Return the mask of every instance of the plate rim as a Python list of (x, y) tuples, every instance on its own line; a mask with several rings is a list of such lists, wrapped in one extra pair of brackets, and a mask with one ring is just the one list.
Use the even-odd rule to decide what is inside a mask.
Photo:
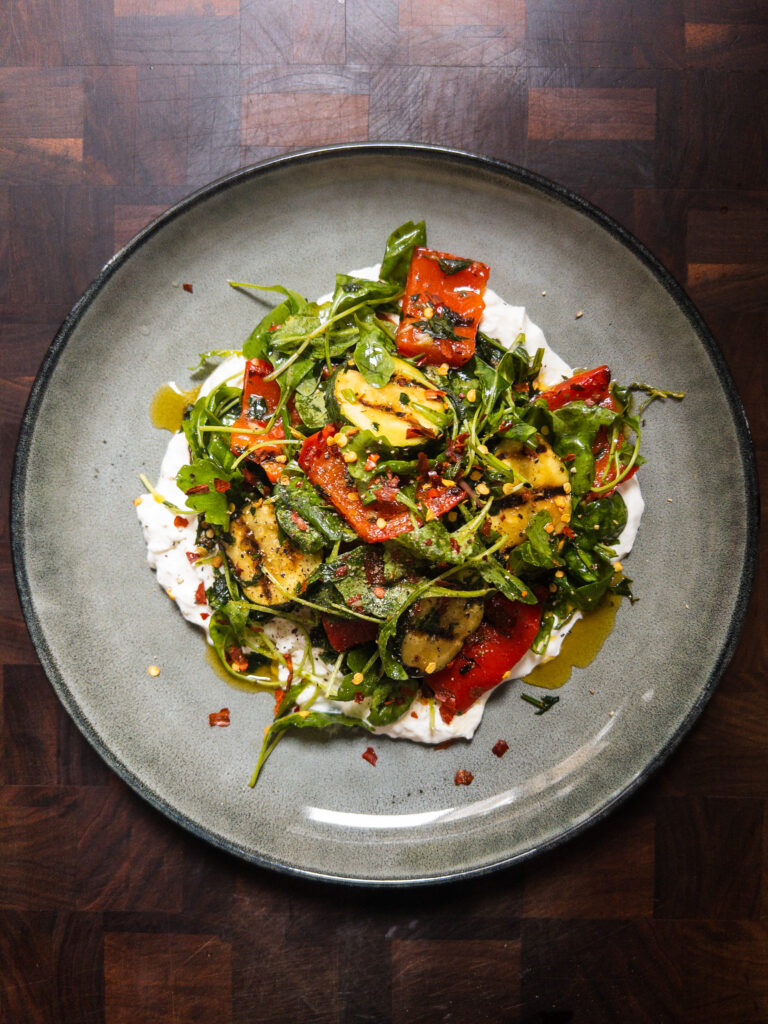
[[(52, 688), (81, 733), (108, 766), (144, 800), (186, 831), (241, 860), (288, 875), (344, 885), (383, 888), (432, 885), (474, 878), (517, 865), (557, 847), (601, 821), (632, 796), (674, 752), (700, 716), (733, 657), (746, 621), (748, 605), (756, 573), (760, 509), (756, 457), (744, 406), (723, 355), (696, 306), (671, 273), (639, 239), (602, 210), (567, 187), (511, 162), (449, 147), (409, 142), (355, 142), (297, 150), (237, 169), (192, 191), (155, 218), (114, 254), (100, 270), (63, 320), (38, 370), (22, 415), (12, 469), (9, 510), (11, 551), (15, 582), (25, 622), (38, 657)], [(701, 691), (684, 719), (644, 768), (592, 814), (531, 848), (478, 866), (439, 874), (381, 878), (336, 874), (291, 864), (257, 853), (221, 834), (201, 825), (169, 803), (110, 750), (81, 709), (55, 662), (34, 606), (24, 558), (23, 530), (20, 525), (31, 438), (39, 409), (59, 359), (80, 321), (112, 276), (157, 232), (193, 207), (242, 182), (301, 164), (362, 155), (420, 157), (455, 166), (472, 167), (532, 188), (579, 211), (613, 236), (653, 274), (686, 318), (710, 359), (725, 396), (736, 429), (745, 483), (746, 527), (744, 560), (740, 568), (737, 597), (727, 637)]]

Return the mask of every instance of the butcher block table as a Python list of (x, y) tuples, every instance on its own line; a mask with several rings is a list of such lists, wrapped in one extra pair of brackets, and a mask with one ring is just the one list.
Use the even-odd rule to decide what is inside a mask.
[[(18, 426), (38, 367), (64, 316), (110, 256), (155, 216), (191, 191), (236, 168), (304, 148), (356, 141), (412, 141), (466, 150), (521, 165), (580, 193), (637, 236), (668, 268), (696, 303), (721, 348), (747, 409), (760, 469), (768, 449), (768, 7), (763, 0), (205, 0), (6, 0), (0, 11), (0, 449), (3, 503), (7, 499)], [(434, 1022), (457, 1024), (668, 1022), (755, 1024), (768, 1020), (768, 713), (765, 575), (758, 575), (739, 646), (714, 696), (686, 739), (657, 773), (617, 811), (563, 846), (515, 867), (447, 885), (383, 890), (341, 886), (289, 876), (240, 861), (182, 830), (142, 800), (101, 761), (66, 714), (42, 671), (20, 612), (11, 565), (8, 516), (0, 524), (0, 1018), (6, 1024), (108, 1024)]]

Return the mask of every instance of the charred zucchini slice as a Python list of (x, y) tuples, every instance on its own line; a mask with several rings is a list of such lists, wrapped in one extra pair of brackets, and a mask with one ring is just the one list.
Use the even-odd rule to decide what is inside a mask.
[[(300, 592), (309, 576), (321, 562), (320, 554), (301, 552), (287, 537), (281, 538), (273, 504), (264, 503), (259, 506), (247, 505), (230, 523), (231, 544), (225, 545), (225, 552), (247, 598), (253, 602), (265, 605), (280, 605), (289, 602), (283, 590), (290, 594)], [(262, 566), (280, 583), (281, 591), (262, 572)]]
[(333, 397), (329, 407), (338, 412), (339, 416), (362, 430), (367, 430), (393, 447), (418, 445), (441, 434), (446, 420), (448, 407), (446, 401), (432, 383), (416, 368), (403, 360), (394, 358), (394, 374), (388, 383), (379, 389), (369, 384), (358, 370), (352, 367), (346, 367), (337, 373), (332, 380)]
[(506, 535), (508, 539), (504, 547), (516, 546), (525, 540), (527, 528), (532, 518), (540, 511), (548, 511), (556, 534), (560, 534), (571, 519), (571, 505), (570, 486), (567, 468), (547, 443), (542, 440), (534, 450), (516, 442), (506, 442), (497, 449), (496, 455), (528, 483), (521, 490), (500, 500), (500, 510), (489, 517), (492, 529)]
[(466, 639), (479, 625), (483, 616), (483, 602), (461, 598), (426, 598), (417, 602), (410, 611), (400, 635), (400, 659), (407, 668), (430, 674), (444, 668), (460, 651)]

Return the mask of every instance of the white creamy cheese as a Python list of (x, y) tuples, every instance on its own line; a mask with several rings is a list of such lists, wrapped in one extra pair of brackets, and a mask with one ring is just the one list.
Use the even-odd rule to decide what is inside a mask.
[[(176, 525), (179, 516), (148, 494), (137, 499), (137, 510), (147, 546), (149, 565), (156, 570), (157, 581), (177, 604), (184, 617), (207, 632), (212, 608), (196, 600), (201, 582), (206, 589), (214, 581), (211, 567), (195, 563), (197, 516), (185, 513), (186, 525)], [(481, 331), (510, 347), (521, 332), (531, 355), (541, 348), (544, 354), (538, 384), (546, 388), (573, 374), (571, 368), (550, 348), (541, 329), (529, 319), (525, 307), (511, 306), (490, 289), (485, 290), (485, 308), (480, 324)], [(436, 708), (418, 698), (398, 721), (374, 729), (375, 734), (435, 745), (456, 738), (471, 738), (479, 725), (490, 691), (482, 696), (467, 712), (444, 723)], [(189, 452), (183, 432), (172, 436), (163, 460), (156, 489), (161, 496), (183, 510), (187, 498), (176, 485), (176, 474), (189, 460)], [(633, 545), (645, 504), (636, 477), (617, 487), (627, 507), (627, 523), (616, 545), (616, 560), (626, 557)], [(285, 619), (273, 618), (263, 625), (281, 653), (291, 655), (294, 665), (301, 663), (305, 641), (302, 632)], [(322, 695), (322, 687), (311, 682), (301, 694), (297, 703), (321, 711), (334, 711), (361, 718), (367, 714), (368, 703), (334, 701)], [(564, 637), (582, 616), (577, 612), (568, 623), (552, 634), (544, 656), (528, 651), (510, 672), (510, 679), (526, 677), (536, 666), (559, 655)], [(201, 386), (200, 397), (208, 394), (225, 380), (241, 388), (246, 360), (241, 356), (232, 356), (219, 365)], [(315, 648), (313, 652), (315, 674), (320, 683), (332, 670)], [(350, 272), (351, 276), (377, 280), (379, 265)], [(287, 679), (287, 669), (281, 669), (281, 679)], [(329, 294), (317, 301), (328, 301)]]

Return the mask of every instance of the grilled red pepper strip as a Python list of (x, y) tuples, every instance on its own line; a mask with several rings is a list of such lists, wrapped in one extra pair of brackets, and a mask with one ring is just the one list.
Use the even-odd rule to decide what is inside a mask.
[[(283, 446), (262, 444), (262, 440), (266, 439), (279, 441), (286, 439), (282, 422), (276, 423), (268, 433), (263, 432), (266, 425), (266, 419), (255, 419), (250, 414), (252, 396), (256, 396), (262, 399), (268, 414), (274, 412), (280, 400), (281, 390), (277, 382), (264, 379), (274, 371), (271, 363), (261, 359), (252, 359), (247, 361), (244, 374), (244, 383), (240, 417), (232, 424), (235, 429), (230, 438), (230, 448), (234, 455), (241, 455), (258, 442), (260, 444), (246, 457), (250, 461), (262, 465), (269, 479), (274, 483), (279, 477), (283, 468), (274, 461), (274, 456), (283, 452)], [(244, 433), (236, 433), (240, 429)]]
[[(611, 375), (608, 367), (604, 365), (576, 375), (563, 382), (541, 392), (537, 397), (544, 399), (551, 411), (557, 410), (567, 403), (580, 400), (590, 402), (617, 411), (617, 406), (609, 390)], [(606, 484), (617, 475), (610, 469), (610, 441), (604, 428), (597, 433), (593, 449), (595, 460), (594, 482), (598, 486)], [(591, 500), (602, 495), (590, 492), (585, 500)], [(639, 467), (635, 467), (624, 479), (630, 479)], [(620, 435), (617, 443), (621, 444), (623, 439)]]
[[(406, 356), (421, 356), (424, 363), (461, 366), (474, 355), (477, 328), (485, 306), (483, 295), (490, 272), (488, 266), (477, 261), (466, 261), (438, 251), (417, 247), (414, 251), (406, 283), (402, 320), (398, 328), (396, 339), (399, 353)], [(464, 264), (469, 266), (451, 271), (451, 267)]]
[[(406, 510), (394, 511), (391, 501), (365, 505), (349, 477), (339, 447), (328, 447), (327, 440), (338, 429), (333, 425), (328, 425), (319, 432), (306, 439), (302, 446), (298, 459), (299, 464), (313, 484), (319, 487), (358, 535), (368, 543), (388, 540), (413, 529), (410, 513)], [(436, 517), (444, 514), (466, 499), (467, 495), (460, 487), (428, 487), (416, 493), (416, 500), (426, 505)]]
[(611, 378), (610, 370), (606, 364), (591, 370), (584, 371), (539, 393), (536, 397), (544, 399), (550, 410), (554, 411), (571, 402), (591, 400), (595, 404), (601, 403), (610, 396), (608, 390)]
[(357, 645), (376, 640), (378, 633), (378, 624), (362, 620), (350, 620), (321, 615), (322, 624), (331, 647), (337, 652), (343, 652)]
[(514, 666), (529, 649), (539, 629), (543, 607), (539, 604), (531, 605), (510, 601), (499, 594), (488, 600), (486, 607), (486, 617), (476, 631), (469, 636), (458, 656), (443, 669), (428, 678), (428, 682), (441, 702), (441, 716), (449, 720), (454, 714), (466, 712), (481, 695), (503, 681)]

